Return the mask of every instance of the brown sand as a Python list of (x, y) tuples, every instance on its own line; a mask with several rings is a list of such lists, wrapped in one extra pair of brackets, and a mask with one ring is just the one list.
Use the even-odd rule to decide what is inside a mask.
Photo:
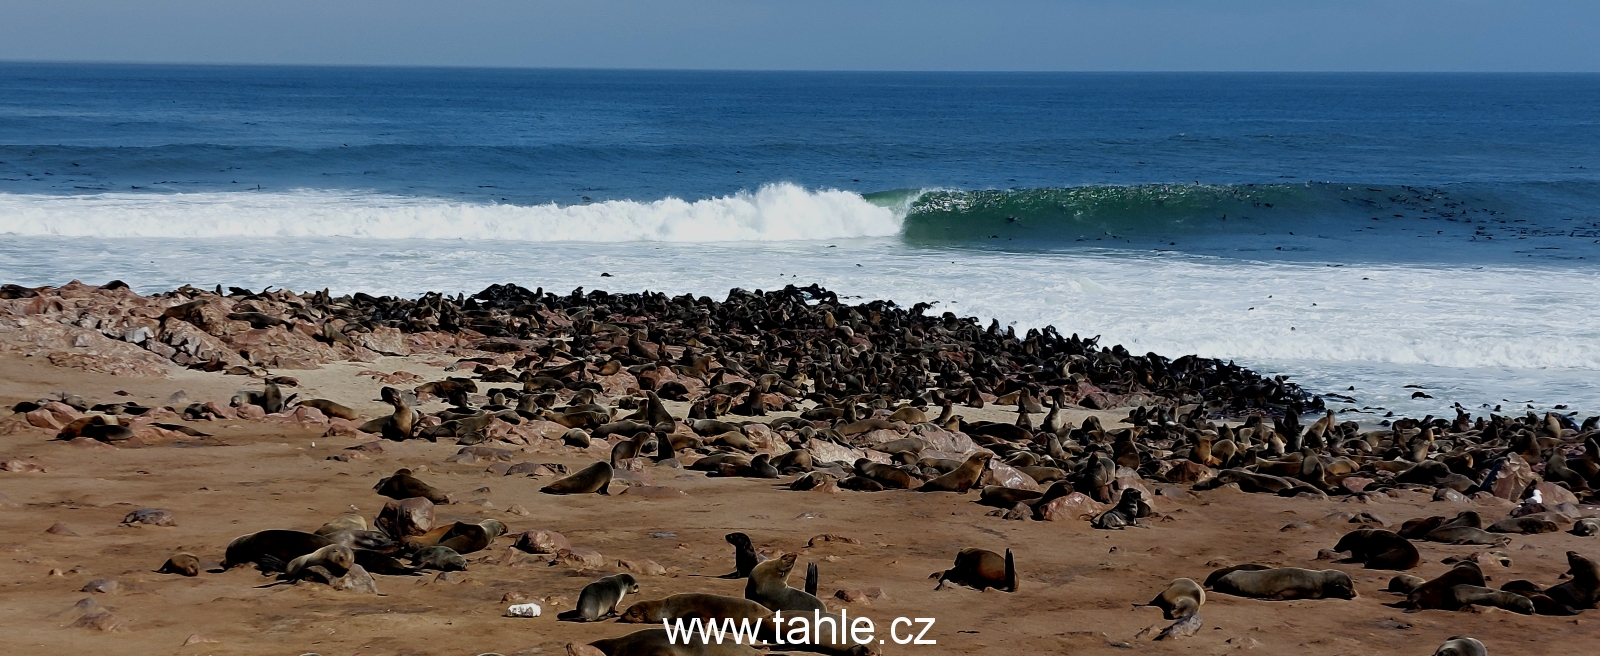
[[(552, 529), (608, 559), (653, 559), (668, 568), (667, 576), (640, 576), (641, 600), (694, 590), (740, 596), (744, 582), (712, 578), (734, 568), (726, 532), (745, 531), (761, 547), (800, 552), (802, 561), (820, 564), (822, 598), (872, 620), (880, 638), (894, 617), (934, 617), (933, 645), (882, 645), (882, 653), (1110, 653), (1429, 654), (1451, 635), (1482, 639), (1492, 654), (1589, 654), (1600, 636), (1595, 610), (1576, 617), (1521, 616), (1498, 610), (1405, 612), (1385, 605), (1399, 598), (1381, 591), (1392, 574), (1314, 559), (1356, 524), (1321, 519), (1335, 512), (1371, 512), (1393, 521), (1465, 510), (1412, 493), (1378, 503), (1310, 501), (1216, 489), (1187, 500), (1157, 499), (1154, 528), (1098, 532), (1084, 522), (1005, 521), (968, 494), (791, 492), (770, 481), (709, 478), (698, 472), (648, 467), (651, 483), (684, 491), (677, 499), (640, 499), (638, 495), (559, 497), (537, 493), (551, 479), (489, 475), (486, 465), (445, 463), (459, 447), (422, 441), (384, 444), (385, 453), (347, 463), (325, 459), (365, 440), (255, 422), (196, 423), (216, 440), (181, 440), (139, 448), (98, 449), (72, 446), (34, 430), (0, 436), (0, 459), (32, 458), (49, 468), (45, 473), (0, 472), (0, 622), (10, 654), (71, 654), (562, 654), (564, 644), (627, 634), (640, 625), (557, 622), (589, 579), (618, 570), (579, 572), (512, 549), (509, 537), (469, 557), (468, 572), (377, 578), (381, 597), (334, 591), (320, 584), (278, 585), (248, 567), (190, 578), (153, 572), (171, 554), (187, 550), (214, 564), (231, 538), (267, 528), (311, 529), (354, 506), (370, 520), (385, 500), (371, 490), (379, 478), (404, 465), (463, 503), (438, 507), (439, 520), (496, 518), (516, 532)], [(1268, 602), (1212, 594), (1202, 611), (1205, 627), (1193, 638), (1161, 643), (1134, 637), (1145, 627), (1167, 625), (1154, 608), (1137, 608), (1178, 576), (1200, 580), (1215, 567), (1247, 562), (1347, 570), (1361, 595), (1355, 600)], [(158, 404), (180, 388), (193, 400), (220, 400), (255, 380), (185, 371), (170, 379), (133, 379), (71, 371), (7, 354), (0, 357), (0, 401), (7, 405), (66, 390), (98, 402), (124, 398)], [(1513, 537), (1510, 568), (1485, 567), (1493, 586), (1521, 577), (1552, 586), (1564, 569), (1567, 549), (1600, 557), (1600, 539), (1558, 534)], [(934, 591), (928, 574), (946, 568), (964, 546), (1014, 551), (1022, 580), (1019, 592)], [(354, 376), (359, 369), (408, 370), (438, 378), (439, 368), (387, 357), (383, 362), (294, 373), (308, 390), (376, 415), (378, 381)], [(1409, 573), (1429, 578), (1448, 569), (1440, 559), (1485, 548), (1418, 543), (1425, 565)], [(503, 618), (507, 593), (560, 598), (535, 619)], [(114, 631), (70, 626), (84, 613), (73, 606), (88, 596), (110, 611)], [(125, 514), (141, 508), (166, 508), (176, 515), (176, 527), (120, 526)], [(585, 465), (586, 457), (558, 447), (516, 454), (517, 460)], [(884, 598), (850, 605), (830, 597), (836, 589), (882, 588)], [(827, 532), (859, 540), (805, 548), (808, 538)], [(94, 579), (116, 579), (112, 595), (79, 591)], [(1006, 408), (964, 412), (970, 419), (1009, 416)], [(1491, 522), (1507, 508), (1475, 506)], [(59, 522), (78, 535), (46, 533)], [(527, 517), (506, 512), (514, 504), (529, 511)], [(184, 643), (195, 634), (213, 642)]]

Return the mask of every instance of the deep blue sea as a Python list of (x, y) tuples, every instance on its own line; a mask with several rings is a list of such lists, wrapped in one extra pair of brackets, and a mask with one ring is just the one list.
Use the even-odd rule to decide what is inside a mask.
[(939, 302), (941, 308), (1029, 328), (1049, 324), (1139, 351), (1224, 357), (1339, 395), (1353, 418), (1470, 408), (1600, 410), (1600, 75), (800, 73), (0, 64), (0, 281), (34, 285), (119, 278), (147, 292), (190, 283), (407, 294), (476, 290), (496, 281), (563, 291), (575, 287), (705, 293), (818, 282), (854, 297)]

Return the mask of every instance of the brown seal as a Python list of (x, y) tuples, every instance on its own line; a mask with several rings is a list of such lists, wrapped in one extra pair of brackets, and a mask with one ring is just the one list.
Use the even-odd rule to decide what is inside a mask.
[(435, 504), (449, 504), (450, 500), (446, 494), (413, 476), (411, 470), (403, 468), (396, 471), (393, 475), (381, 479), (374, 488), (379, 494), (397, 500), (402, 500), (412, 498), (424, 498)]
[(747, 644), (737, 644), (732, 639), (719, 643), (702, 643), (697, 635), (685, 640), (680, 638), (677, 642), (669, 640), (666, 629), (654, 628), (641, 630), (616, 638), (599, 640), (589, 644), (607, 656), (758, 656), (764, 653)]
[(616, 607), (628, 593), (639, 593), (639, 585), (632, 575), (624, 573), (597, 579), (584, 587), (580, 593), (576, 609), (558, 614), (558, 619), (569, 621), (590, 622), (612, 616), (616, 613)]
[(1483, 643), (1473, 638), (1456, 636), (1449, 639), (1438, 648), (1433, 656), (1488, 656), (1487, 650)]
[(156, 573), (179, 574), (189, 577), (197, 576), (200, 569), (199, 559), (191, 553), (183, 552), (172, 556), (158, 569)]
[(266, 568), (268, 562), (285, 563), (329, 545), (331, 541), (322, 536), (299, 531), (271, 529), (235, 538), (227, 547), (221, 565), (225, 570), (251, 563), (256, 563)]
[(1403, 571), (1417, 567), (1421, 561), (1420, 553), (1410, 541), (1391, 531), (1379, 529), (1358, 529), (1344, 535), (1332, 549), (1337, 552), (1348, 552), (1352, 554), (1352, 561), (1361, 562), (1365, 568), (1374, 569)]
[(1550, 588), (1547, 593), (1554, 601), (1578, 610), (1594, 609), (1600, 600), (1600, 565), (1574, 551), (1568, 551), (1566, 555), (1568, 559), (1570, 580)]
[(1451, 609), (1455, 598), (1452, 590), (1456, 585), (1485, 586), (1485, 581), (1482, 572), (1477, 564), (1469, 561), (1457, 562), (1451, 570), (1418, 586), (1411, 591), (1403, 605), (1409, 608), (1418, 610), (1433, 609)]
[(981, 590), (992, 588), (1007, 592), (1015, 592), (1018, 588), (1018, 580), (1011, 550), (1007, 549), (1004, 556), (984, 549), (968, 548), (959, 552), (951, 569), (935, 573), (929, 577), (938, 579), (936, 590), (943, 589), (946, 583), (971, 587)]
[(1260, 570), (1236, 570), (1217, 579), (1213, 587), (1216, 592), (1246, 597), (1274, 600), (1335, 598), (1340, 599), (1352, 599), (1357, 596), (1349, 575), (1339, 570), (1314, 570), (1290, 567)]
[(764, 619), (772, 616), (772, 611), (753, 601), (721, 595), (698, 593), (676, 594), (662, 599), (637, 602), (622, 613), (618, 621), (626, 623), (651, 623), (678, 618), (699, 617), (705, 619)]
[(728, 533), (725, 537), (727, 542), (735, 547), (736, 570), (718, 578), (731, 579), (747, 578), (754, 567), (763, 560), (755, 549), (751, 540), (747, 535), (741, 532)]
[(359, 413), (349, 407), (327, 399), (305, 399), (300, 401), (298, 405), (317, 409), (327, 416), (350, 420), (360, 419)]
[(994, 454), (986, 451), (979, 451), (969, 456), (962, 465), (950, 472), (928, 481), (915, 489), (919, 492), (952, 492), (965, 493), (974, 487), (980, 479), (989, 461)]
[(1144, 606), (1153, 606), (1162, 609), (1165, 619), (1179, 619), (1196, 613), (1205, 602), (1205, 591), (1197, 582), (1187, 578), (1180, 578), (1175, 580), (1162, 592)]
[(797, 559), (797, 554), (790, 553), (758, 564), (751, 570), (744, 593), (745, 598), (756, 602), (769, 609), (776, 611), (798, 611), (805, 612), (816, 610), (827, 613), (826, 605), (815, 596), (787, 585), (787, 579)]
[(539, 491), (549, 494), (578, 494), (597, 493), (609, 495), (608, 487), (613, 475), (613, 470), (609, 462), (599, 461), (569, 476), (559, 479), (544, 487)]

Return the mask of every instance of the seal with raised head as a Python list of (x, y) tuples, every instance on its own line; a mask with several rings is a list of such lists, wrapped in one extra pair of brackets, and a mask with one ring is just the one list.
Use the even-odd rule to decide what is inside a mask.
[(726, 579), (739, 579), (748, 577), (755, 566), (763, 560), (756, 551), (750, 538), (742, 532), (736, 532), (725, 535), (725, 540), (735, 548), (735, 554), (736, 568), (734, 572), (718, 577)]
[(1018, 580), (1013, 557), (1011, 550), (1007, 549), (1004, 556), (984, 549), (969, 548), (959, 551), (952, 568), (934, 574), (929, 577), (938, 579), (936, 590), (943, 589), (946, 583), (971, 587), (980, 590), (991, 588), (1007, 592), (1015, 592), (1018, 588)]
[(1351, 552), (1353, 561), (1362, 562), (1365, 568), (1372, 569), (1403, 571), (1417, 567), (1421, 561), (1420, 553), (1410, 541), (1391, 531), (1379, 529), (1358, 529), (1344, 535), (1333, 548), (1334, 552)]
[(566, 477), (559, 479), (544, 487), (539, 491), (549, 494), (578, 494), (597, 493), (609, 495), (608, 486), (612, 479), (614, 471), (610, 463), (603, 461), (598, 461), (579, 471)]
[(926, 482), (915, 489), (919, 492), (952, 492), (965, 493), (974, 487), (980, 480), (989, 460), (993, 458), (993, 453), (985, 451), (979, 451), (969, 456), (961, 465), (954, 470)]
[(319, 567), (334, 578), (344, 575), (356, 562), (354, 553), (350, 548), (339, 544), (330, 544), (311, 553), (295, 558), (284, 565), (282, 578), (286, 580), (297, 580), (312, 574), (312, 568)]
[(1575, 551), (1567, 551), (1569, 569), (1567, 573), (1571, 578), (1567, 581), (1547, 589), (1548, 596), (1556, 602), (1578, 610), (1594, 609), (1600, 600), (1600, 565)]
[(586, 622), (597, 621), (615, 614), (617, 606), (628, 593), (638, 593), (640, 587), (632, 575), (624, 573), (597, 579), (584, 587), (580, 593), (576, 608), (557, 615), (560, 620)]
[(758, 564), (750, 572), (744, 594), (745, 598), (756, 602), (769, 609), (776, 611), (797, 611), (806, 612), (818, 610), (824, 613), (828, 611), (824, 603), (815, 596), (804, 591), (788, 586), (787, 579), (797, 560), (797, 554), (790, 553)]
[(1349, 575), (1339, 570), (1314, 570), (1299, 568), (1288, 567), (1260, 570), (1236, 570), (1218, 578), (1213, 586), (1213, 591), (1239, 596), (1272, 600), (1311, 599), (1352, 599), (1357, 596)]

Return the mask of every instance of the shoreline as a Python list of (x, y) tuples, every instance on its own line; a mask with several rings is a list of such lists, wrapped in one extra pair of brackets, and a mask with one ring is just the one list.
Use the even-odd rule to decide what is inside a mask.
[[(1007, 336), (1007, 330), (882, 301), (850, 306), (817, 286), (686, 299), (650, 294), (545, 295), (499, 285), (473, 297), (404, 299), (185, 288), (162, 296), (73, 283), (39, 293), (0, 287), (0, 401), (14, 411), (0, 418), (0, 549), (0, 579), (15, 582), (0, 621), (35, 653), (67, 653), (113, 644), (180, 653), (281, 653), (287, 646), (320, 653), (557, 653), (648, 626), (555, 621), (592, 577), (624, 571), (643, 588), (622, 605), (688, 591), (740, 596), (744, 582), (713, 578), (734, 568), (725, 533), (747, 532), (763, 554), (793, 553), (821, 567), (820, 599), (855, 616), (938, 616), (934, 646), (873, 646), (882, 653), (1121, 652), (1131, 645), (1159, 654), (1257, 647), (1302, 653), (1421, 653), (1453, 635), (1473, 635), (1499, 652), (1536, 638), (1541, 653), (1577, 653), (1600, 632), (1587, 619), (1518, 614), (1488, 606), (1398, 616), (1385, 572), (1337, 561), (1332, 546), (1355, 528), (1399, 530), (1408, 519), (1476, 511), (1487, 526), (1507, 516), (1546, 519), (1564, 532), (1505, 534), (1512, 546), (1467, 546), (1415, 539), (1423, 560), (1409, 572), (1429, 579), (1449, 571), (1453, 556), (1479, 562), (1497, 586), (1517, 578), (1552, 586), (1567, 566), (1564, 550), (1600, 557), (1594, 538), (1564, 531), (1595, 515), (1593, 425), (1564, 426), (1562, 416), (1413, 418), (1374, 428), (1324, 417), (1299, 388), (1209, 359), (1134, 355), (1050, 330)], [(388, 502), (372, 487), (401, 467), (447, 496), (430, 508), (431, 526), (499, 520), (511, 530), (466, 554), (466, 571), (373, 576), (380, 596), (308, 582), (282, 586), (247, 567), (212, 573), (230, 539), (266, 529), (310, 530), (349, 511), (371, 522)], [(1147, 642), (1167, 621), (1140, 605), (1172, 581), (1243, 563), (1343, 570), (1355, 580), (1356, 599), (1270, 602), (1214, 592), (1204, 607), (1205, 631), (1182, 640)], [(1017, 551), (1018, 591), (933, 590), (928, 577), (967, 547)], [(609, 494), (545, 495), (538, 490), (599, 461), (613, 464)], [(915, 493), (950, 465), (989, 453), (970, 493)], [(1151, 512), (1125, 531), (1095, 528), (1126, 491), (1137, 490)], [(205, 567), (194, 578), (152, 571), (175, 552), (192, 552)], [(559, 554), (531, 546), (538, 531), (557, 531), (573, 548)], [(531, 601), (545, 607), (541, 619), (501, 618), (507, 605)], [(382, 420), (404, 406), (418, 425), (402, 436)], [(143, 508), (169, 511), (175, 526), (130, 521)]]

